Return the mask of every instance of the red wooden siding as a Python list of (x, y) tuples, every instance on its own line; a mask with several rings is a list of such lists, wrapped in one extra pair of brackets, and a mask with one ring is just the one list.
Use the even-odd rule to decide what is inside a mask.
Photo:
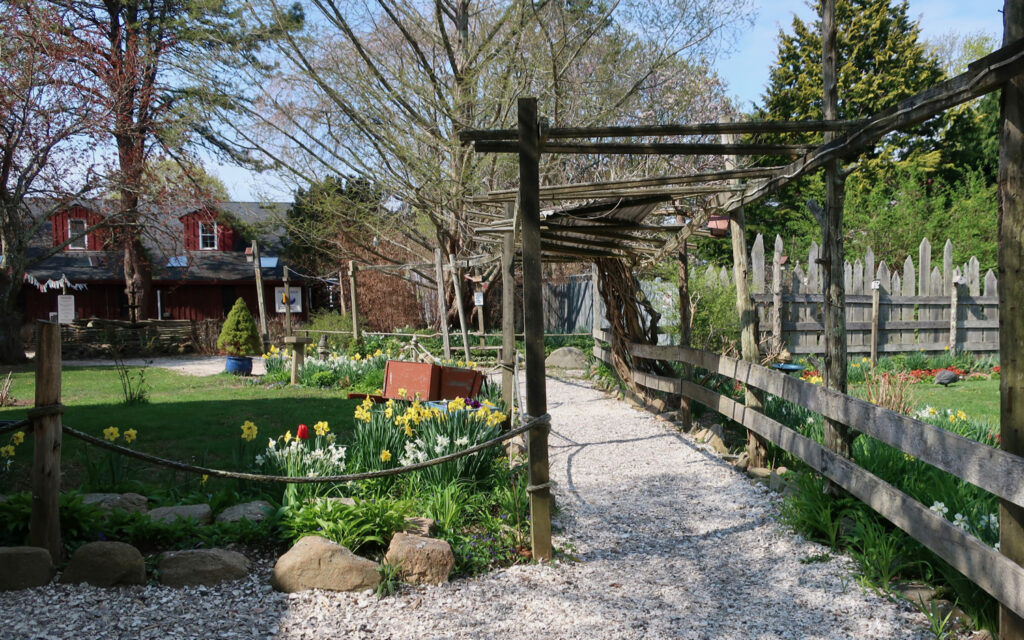
[[(199, 236), (199, 222), (209, 223), (217, 221), (217, 212), (205, 209), (186, 214), (180, 218), (184, 224), (185, 242), (185, 250), (190, 251), (200, 251)], [(217, 222), (217, 251), (233, 251), (239, 238), (238, 233), (231, 227), (221, 222)]]
[[(87, 228), (104, 220), (102, 215), (78, 205), (74, 205), (67, 210), (56, 213), (51, 218), (53, 246), (57, 246), (65, 242), (69, 236), (69, 219), (85, 220)], [(107, 229), (97, 229), (86, 235), (87, 244), (85, 249), (93, 251), (103, 250), (108, 234)], [(76, 250), (68, 247), (64, 250), (72, 251)]]

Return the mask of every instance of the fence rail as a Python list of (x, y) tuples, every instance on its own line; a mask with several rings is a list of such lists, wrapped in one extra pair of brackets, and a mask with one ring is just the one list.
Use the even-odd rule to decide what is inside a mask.
[[(951, 524), (948, 520), (885, 481), (794, 430), (741, 403), (689, 381), (630, 370), (634, 382), (646, 388), (669, 393), (685, 395), (735, 421), (798, 458), (846, 490), (949, 563), (1018, 615), (1024, 615), (1024, 567)], [(1019, 506), (1024, 506), (1024, 458), (962, 437), (929, 424), (755, 364), (689, 348), (629, 344), (632, 357), (683, 362), (760, 389), (849, 426)], [(611, 351), (596, 342), (593, 354), (600, 360), (611, 363)]]

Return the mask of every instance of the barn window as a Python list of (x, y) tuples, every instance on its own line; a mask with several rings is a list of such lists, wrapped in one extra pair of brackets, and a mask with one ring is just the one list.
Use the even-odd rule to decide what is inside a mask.
[(69, 234), (70, 242), (68, 246), (69, 249), (79, 249), (83, 250), (88, 248), (88, 237), (85, 233), (87, 226), (86, 220), (82, 219), (69, 219), (68, 223), (69, 227)]
[(199, 248), (202, 250), (217, 250), (217, 227), (216, 222), (199, 222)]

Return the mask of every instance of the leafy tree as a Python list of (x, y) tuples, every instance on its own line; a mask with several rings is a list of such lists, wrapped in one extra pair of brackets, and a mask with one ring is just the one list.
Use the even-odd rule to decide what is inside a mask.
[[(142, 232), (159, 227), (159, 202), (145, 202), (147, 172), (152, 161), (159, 157), (173, 157), (187, 175), (196, 165), (187, 153), (206, 130), (201, 105), (227, 99), (229, 94), (238, 90), (230, 74), (208, 75), (208, 68), (235, 69), (253, 63), (255, 52), (277, 33), (252, 26), (240, 0), (47, 0), (61, 15), (63, 32), (78, 41), (84, 49), (78, 64), (95, 79), (92, 98), (108, 114), (104, 128), (116, 151), (116, 170), (111, 187), (116, 191), (119, 210), (113, 234), (116, 245), (123, 248), (126, 289), (144, 318), (147, 311), (152, 279)], [(279, 27), (292, 28), (301, 22), (301, 12), (292, 8)]]
[(14, 0), (5, 3), (4, 17), (0, 24), (0, 253), (3, 257), (3, 268), (0, 272), (0, 362), (9, 363), (23, 361), (25, 357), (19, 337), (21, 317), (17, 302), (27, 267), (63, 249), (64, 245), (29, 255), (29, 242), (39, 234), (51, 216), (77, 198), (92, 196), (102, 186), (102, 172), (88, 157), (89, 139), (101, 125), (104, 112), (100, 106), (89, 100), (83, 89), (91, 89), (90, 80), (75, 63), (83, 52), (83, 44), (57, 30), (59, 15), (35, 0)]
[[(860, 119), (882, 110), (929, 87), (943, 78), (943, 69), (919, 37), (919, 26), (908, 17), (907, 1), (873, 0), (838, 0), (836, 7), (839, 113), (840, 119)], [(771, 70), (769, 83), (755, 117), (769, 120), (822, 119), (821, 2), (813, 4), (819, 18), (810, 24), (794, 16), (790, 33), (780, 31), (778, 57)], [(771, 238), (777, 233), (786, 238), (792, 251), (798, 254), (820, 235), (817, 225), (806, 209), (807, 199), (824, 200), (824, 187), (821, 175), (813, 175), (791, 184), (769, 199), (748, 209), (750, 228)], [(934, 171), (941, 163), (934, 135), (940, 121), (934, 120), (917, 127), (915, 137), (905, 133), (895, 133), (885, 137), (876, 147), (860, 156), (858, 170), (869, 178), (847, 187), (848, 198), (857, 189), (891, 181), (895, 171)], [(821, 133), (802, 136), (804, 142), (821, 143)], [(788, 160), (775, 158), (770, 163)]]

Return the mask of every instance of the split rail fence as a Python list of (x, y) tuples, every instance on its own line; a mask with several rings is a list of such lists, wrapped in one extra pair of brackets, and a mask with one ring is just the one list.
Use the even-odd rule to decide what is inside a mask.
[[(688, 380), (654, 375), (631, 369), (634, 383), (648, 389), (688, 397), (731, 419), (798, 458), (866, 504), (949, 563), (1008, 608), (1024, 617), (1024, 568), (880, 478), (798, 432), (737, 401)], [(1024, 508), (1024, 458), (963, 437), (927, 423), (759, 365), (687, 347), (632, 344), (628, 346), (631, 357), (678, 362), (701, 368), (789, 401), (885, 443), (1010, 502)], [(606, 332), (597, 332), (594, 357), (611, 364), (611, 355)]]
[[(920, 244), (917, 264), (908, 255), (899, 270), (882, 261), (878, 265), (870, 247), (863, 258), (844, 264), (846, 330), (848, 352), (852, 354), (915, 352), (969, 351), (976, 353), (997, 353), (999, 349), (998, 284), (995, 273), (990, 269), (982, 278), (976, 256), (960, 266), (953, 263), (953, 243), (947, 239), (943, 249), (941, 265), (932, 265), (932, 246), (926, 237)], [(798, 263), (789, 271), (782, 263), (785, 255), (782, 239), (776, 235), (772, 257), (766, 262), (764, 239), (758, 234), (750, 254), (751, 283), (750, 290), (757, 309), (760, 331), (771, 332), (774, 339), (794, 354), (824, 354), (823, 281), (819, 246), (812, 244), (805, 264)], [(724, 267), (718, 275), (725, 284), (732, 284), (732, 275)]]

